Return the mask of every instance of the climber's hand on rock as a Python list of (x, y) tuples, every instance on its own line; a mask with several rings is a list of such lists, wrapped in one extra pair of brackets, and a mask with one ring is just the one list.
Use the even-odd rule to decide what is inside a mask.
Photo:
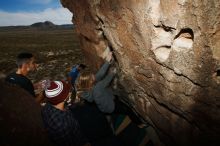
[(112, 60), (112, 52), (109, 52), (106, 57), (106, 61), (111, 62)]

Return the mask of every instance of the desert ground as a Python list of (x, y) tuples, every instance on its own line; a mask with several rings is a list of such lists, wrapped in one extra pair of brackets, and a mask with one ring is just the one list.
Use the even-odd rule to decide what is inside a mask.
[(8, 74), (16, 70), (15, 58), (19, 52), (27, 52), (25, 51), (31, 52), (36, 56), (37, 62), (39, 65), (37, 72), (30, 74), (29, 78), (34, 82), (36, 82), (45, 79), (56, 80), (65, 79), (68, 72), (71, 67), (75, 64), (84, 62), (84, 58), (80, 48), (78, 39), (74, 31), (74, 28), (52, 28), (46, 29), (26, 27), (13, 27), (11, 28), (0, 28), (0, 72), (0, 78), (4, 78)]

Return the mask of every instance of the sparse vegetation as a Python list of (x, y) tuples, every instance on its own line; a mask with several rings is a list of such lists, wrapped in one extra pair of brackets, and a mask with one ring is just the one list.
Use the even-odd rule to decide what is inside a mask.
[(1, 74), (8, 74), (16, 69), (15, 59), (18, 53), (26, 51), (34, 53), (37, 58), (37, 62), (39, 63), (39, 68), (38, 72), (31, 75), (32, 80), (37, 81), (43, 79), (64, 79), (68, 68), (77, 63), (84, 62), (83, 58), (82, 53), (79, 47), (79, 42), (77, 37), (73, 29), (67, 28), (52, 28), (46, 29), (27, 27), (12, 27), (10, 28), (0, 28), (0, 52), (1, 50), (0, 56), (1, 60), (0, 61), (0, 68)]

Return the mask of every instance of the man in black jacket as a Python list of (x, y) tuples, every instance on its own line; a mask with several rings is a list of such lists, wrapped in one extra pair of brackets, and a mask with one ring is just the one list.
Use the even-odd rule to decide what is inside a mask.
[(20, 86), (22, 88), (32, 95), (34, 97), (35, 97), (38, 102), (40, 102), (42, 95), (43, 94), (39, 94), (38, 96), (36, 96), (34, 91), (34, 87), (32, 83), (27, 77), (28, 73), (32, 71), (36, 70), (37, 66), (36, 62), (35, 64), (35, 59), (33, 55), (34, 54), (28, 53), (21, 53), (17, 56), (16, 61), (17, 67), (18, 67), (16, 72), (9, 74), (6, 78), (6, 82)]

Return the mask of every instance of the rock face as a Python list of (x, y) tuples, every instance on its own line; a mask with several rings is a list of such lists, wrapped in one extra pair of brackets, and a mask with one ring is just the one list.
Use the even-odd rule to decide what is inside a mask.
[(118, 69), (118, 89), (126, 100), (131, 104), (141, 116), (155, 128), (162, 142), (168, 145), (201, 145), (206, 144), (213, 145), (217, 145), (220, 134), (220, 43), (220, 0), (214, 0), (153, 0), (61, 0), (61, 3), (73, 13), (73, 22), (76, 26), (76, 30), (80, 38), (82, 48), (87, 58), (87, 62), (93, 66), (95, 71), (102, 63), (101, 56), (108, 49), (114, 52), (114, 55)]

